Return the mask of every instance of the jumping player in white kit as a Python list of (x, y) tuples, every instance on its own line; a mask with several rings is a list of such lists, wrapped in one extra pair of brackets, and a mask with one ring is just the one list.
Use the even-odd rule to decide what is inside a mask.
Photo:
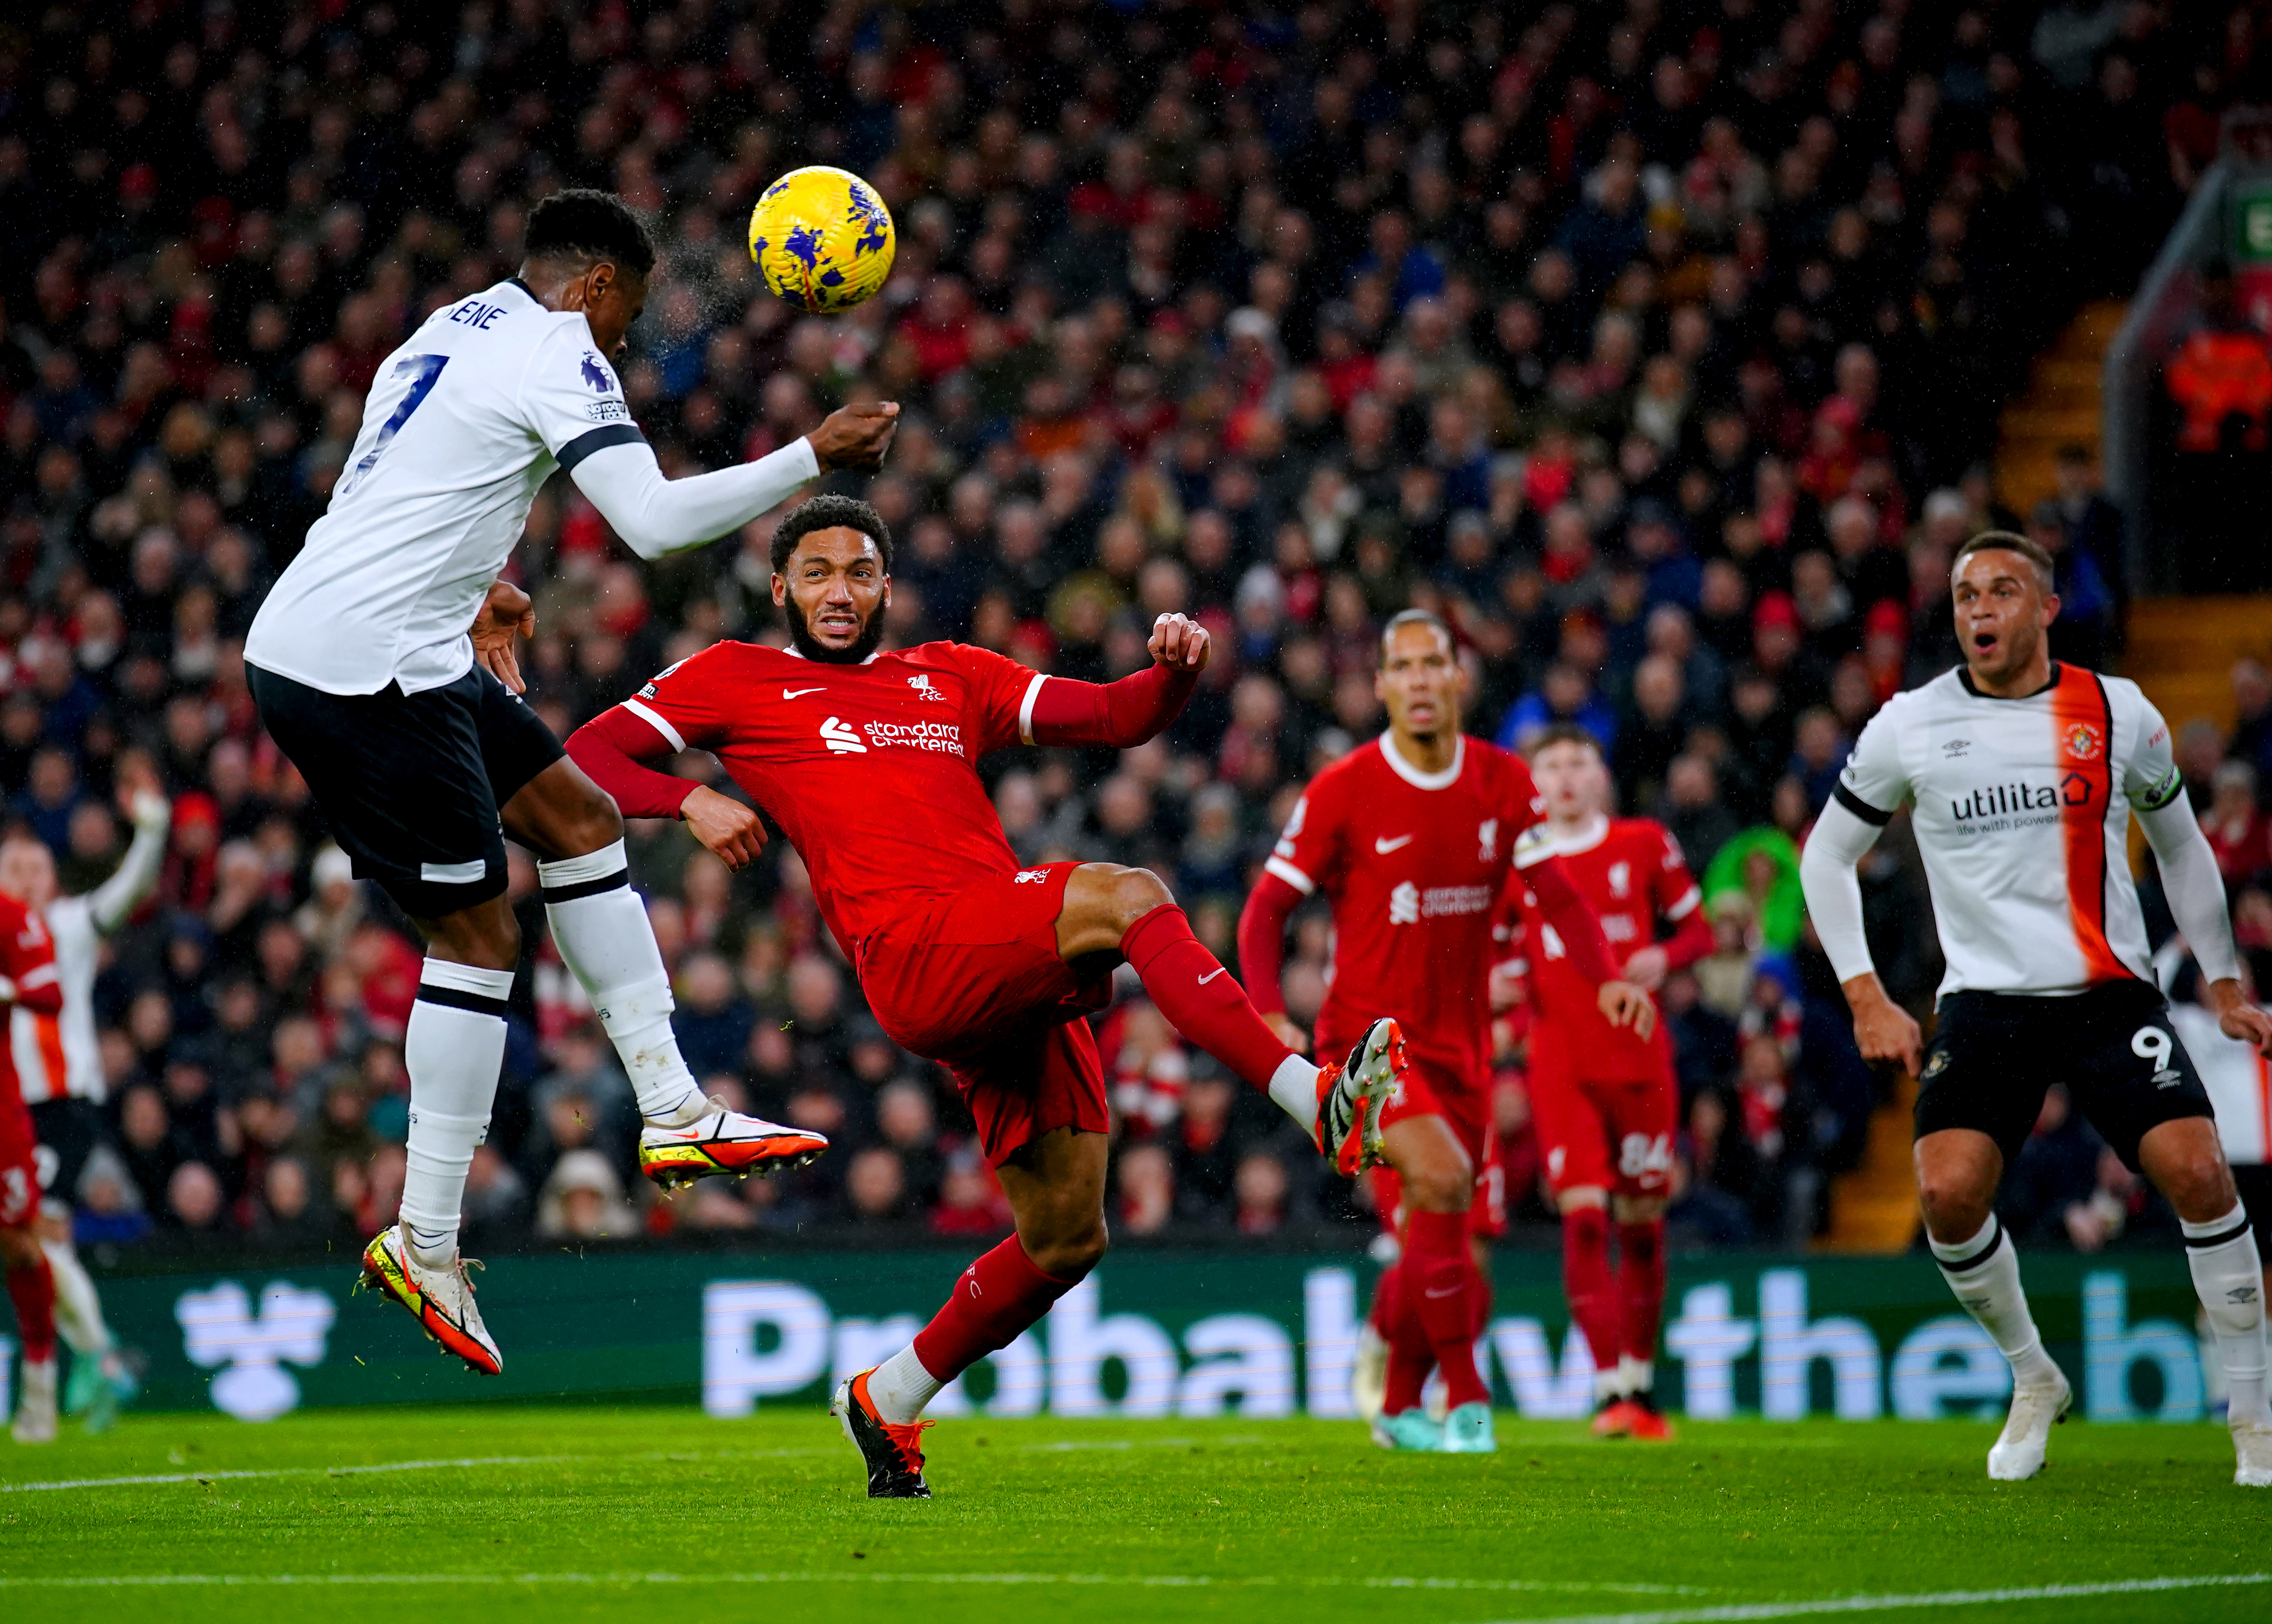
[[(1865, 727), (1804, 852), (1801, 874), (1810, 915), (1850, 1002), (1861, 1053), (1917, 1072), (1915, 1161), (1929, 1243), (1954, 1294), (2011, 1361), (2015, 1388), (2006, 1427), (1988, 1457), (1992, 1479), (2025, 1479), (2042, 1468), (2049, 1429), (2072, 1404), (2070, 1382), (2044, 1349), (2022, 1291), (2014, 1247), (1992, 1211), (2002, 1171), (2028, 1138), (2050, 1083), (2062, 1082), (2110, 1147), (2166, 1195), (2181, 1221), (2192, 1275), (2226, 1367), (2239, 1486), (2272, 1486), (2272, 1411), (2268, 1411), (2261, 1273), (2258, 1248), (2222, 1150), (2209, 1100), (2154, 979), (2145, 926), (2126, 856), (2134, 814), (2157, 858), (2171, 909), (2205, 977), (2222, 1031), (2272, 1054), (2272, 1018), (2244, 995), (2218, 868), (2185, 796), (2166, 723), (2134, 683), (2050, 659), (2045, 633), (2058, 612), (2049, 555), (2026, 537), (1990, 531), (1958, 549), (1952, 582), (1962, 667), (1890, 701)], [(1856, 866), (1902, 801), (1910, 801), (1947, 964), (1932, 1045), (1878, 981), (1865, 936)]]
[(829, 467), (875, 468), (890, 442), (897, 406), (856, 403), (756, 463), (670, 480), (633, 421), (615, 368), (645, 300), (655, 250), (635, 214), (608, 193), (567, 190), (544, 199), (527, 217), (520, 274), (437, 309), (380, 367), (331, 505), (261, 606), (244, 648), (248, 680), (267, 731), (300, 771), (357, 876), (377, 881), (418, 925), (429, 949), (404, 1043), (412, 1097), (400, 1220), (370, 1240), (364, 1276), (476, 1372), (497, 1374), (502, 1357), (483, 1325), (457, 1249), (463, 1187), (494, 1102), (520, 936), (505, 894), (505, 838), (533, 850), (555, 946), (587, 992), (629, 1076), (645, 1124), (637, 1151), (643, 1172), (665, 1187), (709, 1174), (760, 1172), (818, 1155), (825, 1139), (735, 1112), (701, 1094), (672, 1034), (670, 982), (639, 898), (630, 890), (620, 816), (521, 699), (514, 642), (534, 632), (528, 597), (501, 578), (540, 487), (564, 471), (632, 550), (651, 559), (733, 533)]

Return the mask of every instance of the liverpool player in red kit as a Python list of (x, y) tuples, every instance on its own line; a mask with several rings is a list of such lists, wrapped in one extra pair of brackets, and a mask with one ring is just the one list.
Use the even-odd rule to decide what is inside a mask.
[[(1654, 1361), (1665, 1287), (1663, 1232), (1678, 1105), (1670, 1034), (1611, 1030), (1593, 1008), (1590, 969), (1576, 958), (1534, 885), (1510, 893), (1525, 913), (1525, 956), (1536, 1017), (1530, 1028), (1530, 1099), (1548, 1177), (1563, 1218), (1566, 1295), (1596, 1360), (1596, 1434), (1662, 1440), (1670, 1434), (1653, 1399)], [(1581, 728), (1559, 724), (1533, 741), (1529, 764), (1548, 816), (1527, 838), (1538, 850), (1553, 853), (1598, 920), (1628, 980), (1655, 991), (1668, 976), (1707, 955), (1714, 945), (1698, 888), (1671, 834), (1652, 819), (1609, 817), (1611, 784), (1598, 742)], [(1612, 1218), (1619, 1256), (1613, 1272), (1609, 1254)], [(1673, 934), (1659, 941), (1660, 920)]]
[[(1596, 987), (1588, 1000), (1609, 1024), (1652, 1030), (1655, 1011), (1643, 991), (1618, 979), (1604, 938), (1550, 853), (1517, 843), (1545, 814), (1521, 758), (1460, 733), (1461, 675), (1448, 629), (1436, 616), (1416, 609), (1394, 616), (1382, 633), (1375, 689), (1389, 716), (1388, 732), (1321, 771), (1297, 806), (1240, 920), (1240, 958), (1254, 1000), (1289, 1043), (1302, 1036), (1283, 1013), (1278, 973), (1286, 919), (1308, 894), (1321, 890), (1331, 901), (1334, 927), (1334, 974), (1318, 1020), (1318, 1039), (1329, 1049), (1364, 1030), (1364, 1009), (1392, 1011), (1406, 1031), (1413, 1074), (1383, 1112), (1386, 1166), (1374, 1173), (1379, 1211), (1401, 1240), (1400, 1259), (1380, 1280), (1372, 1320), (1389, 1345), (1387, 1389), (1374, 1436), (1387, 1448), (1485, 1453), (1495, 1448), (1488, 1390), (1475, 1364), (1473, 1345), (1488, 1314), (1488, 1286), (1470, 1245), (1501, 1225), (1496, 1200), (1476, 1200), (1476, 1176), (1488, 1148), (1489, 988), (1493, 914), (1512, 872), (1520, 866)], [(1440, 1427), (1421, 1408), (1421, 1387), (1431, 1366), (1442, 1369), (1450, 1412)]]
[(1207, 634), (1179, 615), (1162, 615), (1150, 640), (1154, 666), (1108, 687), (1038, 674), (989, 651), (946, 642), (878, 653), (890, 588), (891, 537), (872, 506), (822, 495), (786, 515), (772, 542), (773, 592), (790, 627), (791, 649), (721, 642), (672, 668), (572, 736), (568, 750), (630, 816), (676, 816), (732, 868), (754, 859), (766, 839), (758, 815), (729, 798), (639, 764), (687, 749), (706, 749), (787, 833), (810, 870), (817, 905), (855, 966), (872, 1013), (896, 1043), (952, 1070), (1016, 1218), (1017, 1233), (975, 1263), (911, 1346), (840, 1387), (833, 1408), (867, 1462), (871, 1497), (927, 1497), (919, 1436), (921, 1410), (965, 1367), (1013, 1341), (1094, 1267), (1108, 1245), (1103, 1205), (1109, 1124), (1102, 1067), (1084, 1016), (1110, 1002), (1110, 972), (1125, 959), (1174, 1027), (1280, 1104), (1352, 1173), (1379, 1155), (1381, 1108), (1402, 1076), (1402, 1037), (1390, 1018), (1364, 1027), (1345, 1064), (1312, 1065), (1267, 1026), (1152, 873), (1097, 862), (1019, 868), (974, 767), (980, 756), (1019, 742), (1128, 748), (1154, 737), (1180, 712), (1207, 659)]
[[(0, 1255), (22, 1345), (21, 1394), (11, 1433), (19, 1443), (53, 1441), (57, 1429), (56, 1282), (36, 1228), (41, 1196), (34, 1127), (10, 1051), (0, 1044)], [(39, 919), (14, 898), (0, 895), (0, 1009), (19, 1006), (41, 1014), (56, 1015), (62, 1008), (63, 990), (52, 940)]]

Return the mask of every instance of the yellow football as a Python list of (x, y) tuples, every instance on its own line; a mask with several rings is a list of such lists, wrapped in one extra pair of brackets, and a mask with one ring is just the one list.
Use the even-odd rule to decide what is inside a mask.
[(855, 175), (833, 167), (813, 166), (791, 171), (766, 188), (753, 211), (749, 229), (749, 250), (767, 286), (777, 295), (816, 314), (833, 314), (861, 303), (885, 285), (897, 247), (893, 224), (886, 205), (873, 188)]

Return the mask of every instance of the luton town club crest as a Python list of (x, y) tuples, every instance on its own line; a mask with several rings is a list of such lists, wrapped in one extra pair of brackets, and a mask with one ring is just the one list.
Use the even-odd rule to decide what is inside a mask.
[(2079, 722), (2069, 726), (2065, 733), (2065, 741), (2067, 751), (2074, 758), (2085, 761), (2095, 759), (2102, 753), (2103, 738), (2100, 729), (2092, 724)]

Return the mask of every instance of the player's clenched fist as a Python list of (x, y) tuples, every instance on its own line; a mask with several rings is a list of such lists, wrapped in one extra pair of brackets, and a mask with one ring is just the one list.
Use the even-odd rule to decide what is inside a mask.
[(1157, 617), (1147, 647), (1155, 663), (1170, 668), (1196, 672), (1205, 669), (1209, 653), (1209, 634), (1203, 627), (1181, 614), (1170, 613)]
[(767, 839), (760, 816), (747, 806), (707, 787), (699, 786), (690, 793), (680, 808), (682, 819), (699, 841), (722, 860), (730, 870), (738, 871), (755, 860), (763, 851)]
[(1653, 1033), (1656, 1022), (1656, 1009), (1649, 995), (1630, 981), (1612, 980), (1602, 983), (1597, 996), (1598, 1008), (1613, 1027), (1622, 1028), (1630, 1025), (1636, 1036), (1645, 1040)]
[(879, 469), (895, 429), (900, 406), (893, 402), (854, 402), (833, 413), (808, 436), (821, 470), (872, 471)]

